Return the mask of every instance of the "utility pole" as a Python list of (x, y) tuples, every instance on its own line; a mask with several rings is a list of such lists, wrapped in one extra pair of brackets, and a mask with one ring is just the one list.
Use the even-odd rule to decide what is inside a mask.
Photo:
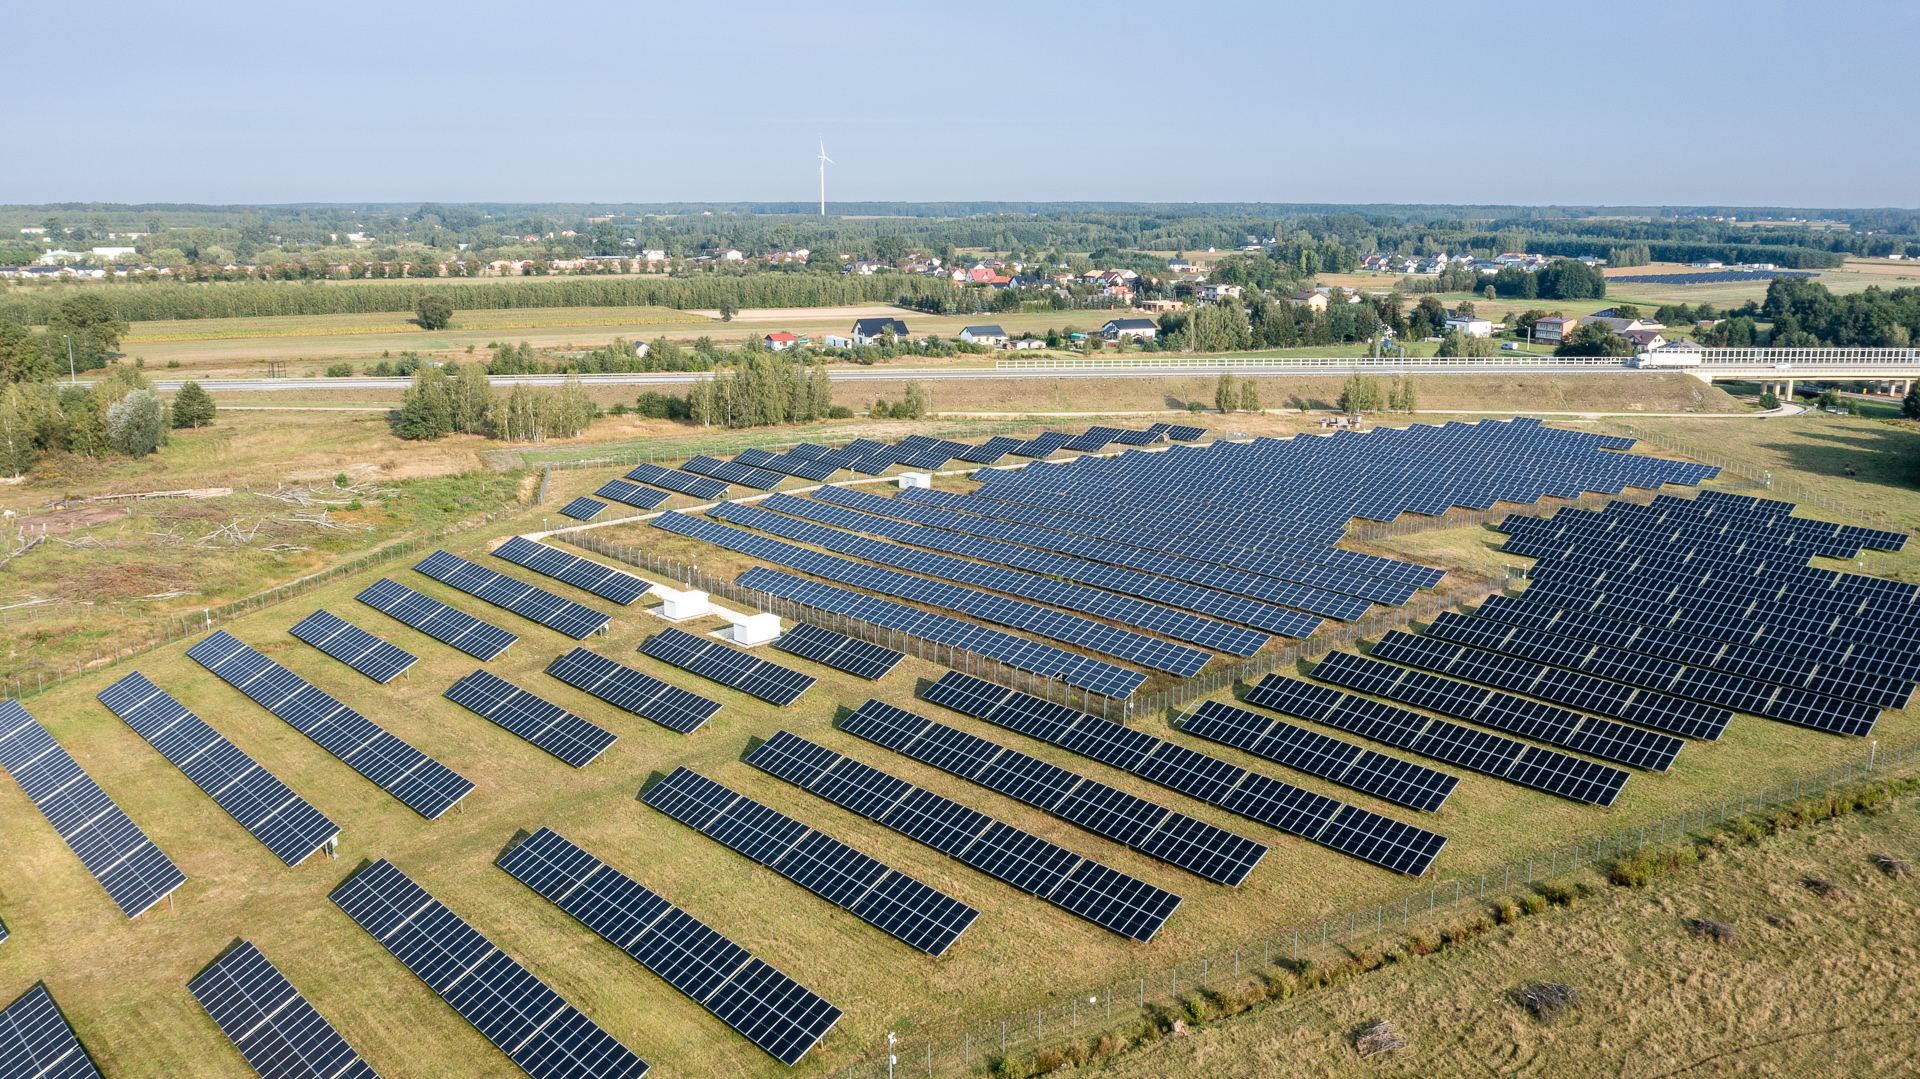
[(74, 356), (72, 348), (70, 335), (62, 334), (66, 341), (69, 353), (70, 367), (70, 383), (77, 384), (77, 376), (75, 372)]

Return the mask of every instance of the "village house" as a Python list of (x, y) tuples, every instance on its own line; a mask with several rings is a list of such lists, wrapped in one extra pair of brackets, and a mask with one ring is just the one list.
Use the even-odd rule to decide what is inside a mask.
[(1449, 331), (1457, 331), (1468, 337), (1487, 338), (1491, 337), (1493, 325), (1490, 320), (1470, 315), (1456, 315), (1445, 320), (1445, 328)]
[(998, 325), (965, 326), (959, 333), (959, 338), (966, 343), (986, 345), (990, 347), (1004, 345), (1008, 339), (1008, 334)]
[(854, 346), (881, 344), (889, 330), (896, 339), (907, 339), (909, 332), (906, 323), (900, 319), (888, 317), (858, 319), (852, 328), (851, 341)]
[(1572, 335), (1578, 324), (1576, 319), (1557, 317), (1541, 318), (1533, 324), (1533, 339), (1546, 343), (1561, 343), (1571, 339)]
[(1116, 319), (1108, 321), (1103, 327), (1102, 333), (1108, 340), (1117, 341), (1122, 338), (1133, 338), (1137, 340), (1153, 339), (1157, 334), (1158, 326), (1152, 319)]
[(1293, 294), (1289, 298), (1289, 302), (1295, 306), (1304, 306), (1316, 312), (1323, 312), (1327, 309), (1329, 302), (1328, 295), (1317, 290), (1304, 290)]
[(1243, 290), (1241, 286), (1229, 284), (1210, 284), (1204, 286), (1199, 290), (1201, 299), (1210, 302), (1216, 302), (1229, 298), (1239, 298), (1242, 294)]
[(1038, 338), (1029, 333), (1023, 337), (1010, 339), (1001, 346), (1009, 350), (1026, 350), (1041, 349), (1046, 347), (1046, 339)]
[(763, 340), (767, 350), (776, 352), (785, 350), (803, 342), (803, 339), (791, 333), (785, 332), (777, 332), (765, 335)]

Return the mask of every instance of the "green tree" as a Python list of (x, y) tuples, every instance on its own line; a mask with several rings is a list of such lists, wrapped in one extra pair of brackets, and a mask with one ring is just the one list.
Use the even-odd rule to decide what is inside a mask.
[(1920, 381), (1910, 383), (1909, 392), (1903, 397), (1901, 407), (1903, 416), (1910, 419), (1920, 419)]
[(1394, 411), (1409, 414), (1417, 412), (1417, 392), (1413, 378), (1409, 375), (1397, 379), (1389, 396), (1388, 408)]
[(916, 420), (925, 417), (927, 410), (927, 397), (923, 387), (917, 380), (909, 380), (906, 384), (904, 392), (904, 411), (907, 418)]
[(443, 296), (435, 294), (429, 294), (420, 298), (416, 305), (417, 321), (422, 328), (431, 331), (445, 330), (450, 326), (454, 312), (452, 301)]
[(811, 411), (813, 418), (820, 419), (830, 418), (832, 410), (832, 387), (827, 368), (822, 364), (815, 363), (809, 367), (809, 388), (811, 399)]
[(1615, 333), (1609, 325), (1595, 322), (1578, 327), (1570, 341), (1555, 348), (1556, 356), (1629, 357), (1635, 354), (1635, 346), (1631, 341)]
[(37, 461), (39, 450), (28, 403), (17, 386), (9, 386), (0, 391), (0, 469), (18, 479)]
[(46, 379), (54, 373), (53, 357), (47, 352), (45, 340), (31, 333), (25, 326), (13, 321), (0, 319), (0, 380), (9, 383), (34, 382)]
[[(1769, 411), (1778, 409), (1780, 405), (1779, 398), (1770, 391), (1760, 394), (1758, 402), (1760, 408)], [(1906, 405), (1903, 401), (1903, 414), (1906, 414)], [(1920, 402), (1915, 402), (1916, 407), (1920, 409)]]
[(1248, 377), (1241, 383), (1240, 392), (1240, 410), (1248, 412), (1262, 412), (1260, 394), (1257, 380)]
[(1492, 339), (1469, 336), (1458, 330), (1453, 330), (1445, 335), (1436, 354), (1442, 357), (1488, 357), (1496, 355), (1498, 350)]
[(216, 406), (212, 397), (196, 381), (190, 380), (183, 384), (175, 396), (172, 409), (172, 423), (174, 428), (199, 428), (211, 425), (216, 415)]
[(450, 389), (451, 430), (458, 433), (485, 434), (497, 400), (485, 372), (479, 363), (467, 363), (456, 368)]
[(1822, 409), (1842, 407), (1843, 399), (1837, 389), (1829, 388), (1822, 391), (1816, 399), (1816, 406)]
[(718, 311), (723, 322), (731, 322), (737, 312), (737, 308), (731, 294), (722, 298), (718, 306)]
[(1354, 414), (1380, 410), (1384, 405), (1384, 395), (1379, 382), (1373, 378), (1356, 373), (1350, 377), (1343, 386), (1338, 405), (1345, 413)]
[(133, 389), (109, 408), (106, 415), (107, 442), (114, 450), (127, 456), (138, 458), (153, 452), (166, 442), (165, 409), (158, 395), (147, 389)]
[(405, 440), (436, 440), (452, 431), (453, 413), (448, 381), (440, 368), (422, 364), (414, 373), (413, 383), (404, 394), (395, 424), (395, 434)]
[(77, 338), (85, 338), (104, 350), (110, 351), (117, 348), (128, 327), (128, 323), (122, 319), (105, 297), (97, 293), (86, 292), (64, 299), (54, 311), (48, 323), (50, 334), (70, 334)]
[(78, 387), (69, 387), (62, 390), (59, 399), (60, 409), (65, 422), (64, 427), (65, 445), (69, 452), (90, 458), (104, 456), (110, 450), (100, 397), (97, 393)]
[(1216, 385), (1215, 408), (1223, 414), (1234, 411), (1238, 402), (1238, 394), (1234, 378), (1229, 371), (1222, 370)]
[(1483, 290), (1483, 296), (1486, 301), (1491, 303), (1497, 300), (1497, 291), (1493, 285), (1489, 284)]

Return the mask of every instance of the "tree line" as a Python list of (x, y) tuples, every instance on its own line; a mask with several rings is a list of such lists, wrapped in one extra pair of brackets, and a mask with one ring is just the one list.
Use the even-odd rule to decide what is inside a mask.
[(193, 380), (184, 384), (169, 408), (137, 368), (117, 364), (89, 387), (47, 380), (12, 382), (0, 387), (0, 472), (17, 477), (25, 473), (47, 452), (62, 452), (93, 458), (117, 455), (140, 458), (167, 445), (169, 430), (210, 426), (216, 415), (215, 401)]

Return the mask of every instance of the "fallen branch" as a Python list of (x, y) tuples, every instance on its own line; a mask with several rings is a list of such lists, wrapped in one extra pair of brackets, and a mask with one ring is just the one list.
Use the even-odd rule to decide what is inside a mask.
[(1516, 1002), (1534, 1012), (1543, 1023), (1551, 1025), (1565, 1012), (1578, 1004), (1578, 992), (1573, 987), (1560, 983), (1534, 982), (1512, 992), (1512, 997)]
[(1404, 1050), (1410, 1045), (1409, 1041), (1401, 1035), (1390, 1021), (1381, 1020), (1362, 1033), (1356, 1042), (1356, 1047), (1363, 1059), (1369, 1058), (1386, 1053)]

